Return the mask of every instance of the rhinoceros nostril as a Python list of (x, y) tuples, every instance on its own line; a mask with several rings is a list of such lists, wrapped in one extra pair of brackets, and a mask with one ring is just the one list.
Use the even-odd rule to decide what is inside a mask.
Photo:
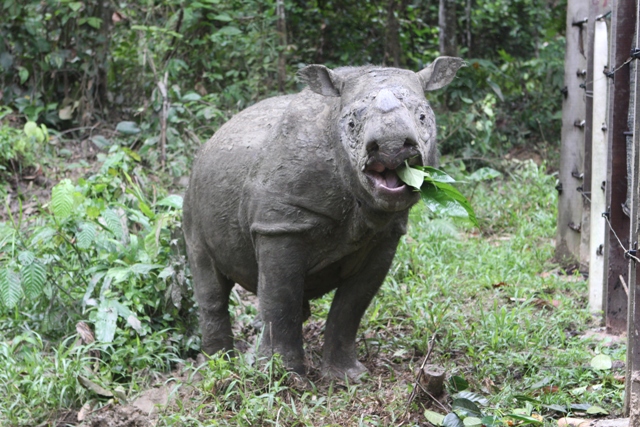
[(368, 142), (367, 141), (366, 148), (367, 152), (371, 153), (373, 152), (377, 152), (379, 149), (379, 144), (377, 140), (372, 140)]
[(403, 148), (410, 148), (417, 147), (417, 142), (411, 138), (406, 138), (404, 142)]

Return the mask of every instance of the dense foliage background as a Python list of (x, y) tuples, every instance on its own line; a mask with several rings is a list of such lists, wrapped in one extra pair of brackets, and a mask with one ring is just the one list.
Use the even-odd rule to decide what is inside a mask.
[[(395, 65), (418, 70), (438, 56), (438, 1), (380, 0), (360, 2), (284, 0), (286, 37), (277, 31), (276, 0), (128, 1), (115, 2), (92, 0), (82, 2), (62, 0), (28, 1), (6, 0), (1, 7), (4, 18), (0, 24), (0, 102), (14, 112), (58, 130), (83, 127), (71, 136), (82, 137), (90, 127), (112, 126), (122, 120), (135, 121), (145, 133), (144, 145), (154, 145), (159, 136), (164, 91), (168, 102), (167, 142), (177, 147), (194, 142), (186, 128), (205, 139), (232, 113), (279, 91), (278, 58), (283, 55), (286, 67), (282, 90), (295, 91), (298, 86), (294, 77), (298, 68), (310, 63), (324, 63), (330, 66), (373, 64)], [(462, 71), (452, 88), (432, 99), (438, 110), (443, 152), (466, 155), (502, 154), (517, 145), (543, 147), (557, 144), (563, 53), (566, 2), (559, 0), (457, 0), (457, 53), (471, 65)], [(177, 167), (176, 175), (184, 174), (183, 167)]]
[[(301, 89), (295, 77), (297, 69), (313, 62), (333, 67), (373, 63), (418, 70), (439, 56), (438, 14), (442, 2), (431, 0), (370, 0), (355, 2), (324, 0), (139, 0), (5, 0), (0, 5), (0, 193), (6, 201), (0, 224), (0, 337), (8, 343), (0, 352), (19, 354), (20, 364), (43, 353), (55, 354), (54, 361), (68, 350), (67, 340), (88, 324), (97, 339), (80, 343), (101, 351), (101, 375), (104, 381), (127, 382), (142, 368), (167, 369), (180, 358), (195, 356), (200, 348), (180, 228), (181, 198), (191, 161), (200, 145), (232, 114), (266, 97)], [(541, 154), (553, 163), (559, 140), (566, 0), (457, 0), (448, 2), (455, 24), (452, 28), (455, 51), (468, 62), (447, 90), (428, 95), (436, 113), (443, 161), (461, 178), (476, 168), (523, 149)], [(65, 394), (66, 387), (78, 388), (74, 378), (68, 385), (60, 381), (55, 405), (77, 406), (82, 394)], [(34, 421), (16, 409), (12, 423)], [(486, 234), (501, 229), (499, 225), (484, 223)], [(32, 384), (13, 385), (22, 389), (25, 400)], [(14, 381), (21, 376), (19, 368), (14, 378), (0, 376), (0, 381)]]

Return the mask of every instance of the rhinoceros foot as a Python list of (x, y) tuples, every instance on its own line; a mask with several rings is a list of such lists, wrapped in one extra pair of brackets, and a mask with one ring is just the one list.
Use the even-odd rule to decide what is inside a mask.
[(322, 374), (324, 378), (339, 380), (344, 380), (345, 376), (349, 381), (358, 383), (361, 381), (362, 377), (368, 374), (368, 369), (360, 362), (356, 360), (354, 364), (346, 365), (324, 364), (322, 368)]

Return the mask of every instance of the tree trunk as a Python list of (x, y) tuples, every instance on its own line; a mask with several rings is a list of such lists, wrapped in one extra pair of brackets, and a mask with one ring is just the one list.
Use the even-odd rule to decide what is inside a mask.
[(387, 15), (387, 19), (386, 38), (384, 59), (385, 65), (392, 65), (396, 67), (400, 66), (400, 50), (398, 30), (399, 30), (399, 22), (396, 13), (401, 5), (399, 0), (388, 0)]
[(286, 58), (285, 56), (287, 44), (286, 24), (285, 13), (284, 0), (277, 0), (276, 4), (277, 24), (277, 31), (279, 35), (279, 41), (280, 47), (278, 59), (278, 88), (281, 93), (284, 93), (286, 78)]
[(456, 17), (455, 0), (440, 0), (439, 5), (439, 27), (440, 31), (439, 36), (439, 45), (440, 55), (445, 56), (457, 56), (458, 52), (456, 37)]

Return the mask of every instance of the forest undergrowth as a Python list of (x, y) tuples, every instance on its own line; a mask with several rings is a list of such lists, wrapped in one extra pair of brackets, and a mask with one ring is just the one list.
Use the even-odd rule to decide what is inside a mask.
[[(232, 361), (220, 355), (207, 359), (198, 356), (199, 341), (189, 273), (180, 238), (181, 191), (169, 192), (160, 178), (146, 173), (136, 153), (115, 144), (83, 178), (62, 180), (52, 188), (52, 198), (38, 201), (38, 217), (12, 213), (0, 230), (3, 260), (2, 280), (9, 281), (18, 291), (4, 300), (0, 322), (0, 403), (1, 425), (54, 425), (58, 422), (96, 426), (108, 419), (113, 425), (275, 425), (475, 425), (551, 425), (562, 416), (620, 416), (624, 387), (625, 344), (620, 338), (603, 336), (587, 309), (587, 286), (579, 272), (563, 272), (553, 261), (556, 197), (554, 176), (530, 161), (500, 160), (495, 166), (503, 172), (475, 181), (461, 162), (445, 158), (443, 169), (466, 184), (459, 186), (476, 210), (481, 228), (430, 215), (422, 204), (412, 209), (409, 231), (403, 239), (386, 282), (365, 315), (358, 337), (359, 358), (370, 371), (360, 383), (327, 382), (319, 372), (323, 328), (332, 295), (312, 302), (312, 316), (304, 325), (308, 381), (285, 372), (278, 360), (256, 360), (254, 349), (258, 335), (251, 323), (257, 311), (254, 297), (238, 288), (233, 292), (231, 308), (240, 356)], [(438, 397), (427, 394), (417, 375), (424, 363), (445, 372), (445, 392)]]

